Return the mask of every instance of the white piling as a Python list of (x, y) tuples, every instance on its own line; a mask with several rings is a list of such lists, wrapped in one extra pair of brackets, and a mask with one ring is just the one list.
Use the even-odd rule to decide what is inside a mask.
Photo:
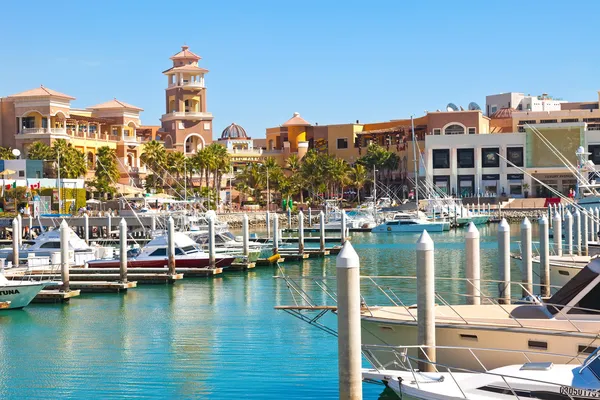
[(567, 251), (569, 255), (573, 255), (573, 218), (571, 214), (567, 209), (564, 213), (565, 235)]
[(157, 216), (153, 215), (151, 217), (151, 227), (150, 225), (151, 232), (154, 232), (156, 229), (156, 217)]
[(208, 239), (209, 261), (209, 268), (216, 268), (216, 258), (215, 235), (215, 222), (213, 217), (208, 218)]
[(243, 245), (243, 255), (247, 257), (248, 257), (250, 252), (249, 249), (249, 224), (248, 215), (244, 214), (242, 223)]
[(588, 242), (590, 242), (594, 241), (593, 233), (594, 231), (594, 223), (595, 225), (594, 216), (594, 209), (592, 208), (588, 208), (590, 209), (586, 209), (586, 216), (588, 220)]
[(549, 204), (548, 207), (548, 213), (547, 220), (549, 221), (550, 227), (551, 229), (553, 225), (552, 226), (553, 209), (553, 205), (551, 204)]
[(325, 217), (323, 211), (321, 211), (319, 215), (319, 223), (320, 243), (320, 251), (325, 251)]
[(288, 205), (287, 210), (287, 225), (288, 229), (291, 229), (291, 209)]
[(298, 214), (298, 246), (299, 254), (303, 254), (304, 252), (304, 215), (302, 211), (300, 210)]
[(267, 239), (271, 237), (271, 223), (270, 212), (268, 211), (266, 211), (266, 225), (267, 235)]
[(480, 277), (481, 273), (480, 266), (480, 234), (477, 228), (473, 222), (470, 222), (465, 236), (466, 240), (466, 268), (467, 288), (467, 304), (474, 305), (480, 305)]
[[(417, 293), (418, 333), (417, 344), (424, 347), (418, 353), (418, 358), (435, 362), (436, 358), (435, 345), (436, 341), (435, 332), (435, 287), (434, 280), (435, 276), (434, 259), (434, 243), (425, 229), (417, 242)], [(435, 366), (429, 363), (419, 362), (419, 370), (426, 372), (431, 372), (435, 371)]]
[(360, 285), (360, 264), (359, 257), (349, 241), (347, 241), (336, 258), (337, 288), (338, 338), (339, 399), (362, 399), (362, 377), (361, 330), (361, 308)]
[(342, 210), (341, 213), (340, 235), (341, 237), (341, 244), (344, 244), (346, 240), (347, 224), (347, 218), (346, 214), (344, 210)]
[(540, 277), (541, 293), (544, 298), (550, 296), (550, 274), (549, 255), (550, 257), (549, 248), (549, 226), (547, 216), (542, 216), (539, 220), (540, 248)]
[(107, 216), (107, 238), (110, 239), (111, 237), (112, 218), (112, 217), (111, 213), (108, 213)]
[(510, 246), (510, 227), (507, 221), (503, 218), (500, 223), (498, 229), (498, 244), (499, 276), (500, 283), (499, 284), (499, 302), (502, 304), (510, 304), (511, 300), (511, 288), (510, 283), (511, 279)]
[(63, 219), (60, 225), (60, 242), (61, 264), (61, 279), (63, 283), (62, 288), (63, 291), (70, 291), (69, 264), (69, 230), (67, 222)]
[(20, 254), (19, 255), (20, 248), (18, 239), (16, 239), (17, 233), (19, 229), (19, 223), (17, 218), (14, 218), (12, 222), (13, 238), (12, 238), (13, 260), (13, 265), (18, 268), (19, 264)]
[(272, 249), (273, 255), (279, 254), (278, 253), (279, 235), (279, 231), (278, 224), (279, 218), (277, 214), (275, 214), (273, 220), (273, 245)]
[(17, 217), (19, 226), (17, 239), (18, 241), (19, 246), (21, 246), (23, 241), (23, 224), (22, 215), (19, 213), (17, 213)]
[(581, 218), (581, 230), (582, 246), (581, 244), (582, 250), (582, 255), (587, 256), (589, 251), (588, 238), (589, 240), (588, 227), (588, 218), (586, 214), (582, 213)]
[(310, 206), (308, 209), (308, 226), (309, 228), (312, 227), (313, 223), (312, 225), (312, 210)]
[(582, 255), (582, 228), (581, 213), (578, 208), (574, 213), (573, 223), (574, 227), (574, 234), (575, 250), (577, 255), (580, 256)]
[(174, 237), (175, 231), (173, 218), (170, 216), (167, 222), (167, 228), (168, 244), (167, 248), (168, 264), (168, 275), (176, 275), (175, 246), (175, 242)]
[(564, 221), (565, 221), (565, 208), (562, 203), (559, 203), (559, 211), (561, 216), (561, 220)]
[(122, 218), (119, 224), (119, 229), (120, 251), (120, 279), (121, 283), (127, 283), (127, 263), (128, 259), (127, 254), (127, 224), (126, 219)]
[(556, 211), (553, 218), (553, 235), (554, 251), (554, 255), (562, 256), (562, 221), (560, 213)]
[(434, 204), (432, 208), (432, 212), (433, 218), (432, 218), (435, 223), (436, 217), (436, 205)]
[(33, 226), (33, 218), (31, 214), (29, 214), (28, 219), (28, 239), (31, 239), (33, 231), (32, 232)]
[(89, 217), (87, 213), (85, 213), (83, 217), (84, 219), (84, 239), (87, 245), (88, 244), (89, 246)]
[(532, 255), (532, 227), (529, 220), (526, 216), (521, 225), (521, 245), (522, 249), (521, 253), (522, 259), (522, 281), (524, 288), (522, 291), (522, 296), (525, 297), (533, 294), (533, 278)]
[(595, 228), (593, 233), (594, 241), (598, 242), (599, 241), (599, 237), (598, 234), (600, 230), (600, 209), (597, 207), (595, 207), (594, 209), (595, 227), (593, 228)]

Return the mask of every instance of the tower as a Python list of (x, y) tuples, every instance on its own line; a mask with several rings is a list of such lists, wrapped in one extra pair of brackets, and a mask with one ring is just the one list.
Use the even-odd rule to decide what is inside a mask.
[(206, 92), (204, 76), (209, 71), (198, 66), (199, 56), (190, 51), (188, 46), (182, 46), (181, 51), (171, 57), (174, 66), (163, 72), (168, 78), (168, 85), (166, 89), (166, 112), (161, 119), (162, 130), (161, 137), (167, 149), (171, 148), (189, 154), (193, 154), (212, 142), (212, 113), (207, 112), (206, 103)]

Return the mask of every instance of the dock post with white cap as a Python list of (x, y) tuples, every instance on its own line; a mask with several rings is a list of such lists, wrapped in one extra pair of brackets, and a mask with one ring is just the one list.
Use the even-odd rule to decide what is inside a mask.
[(20, 213), (18, 213), (17, 216), (19, 226), (18, 227), (18, 234), (16, 237), (18, 241), (19, 246), (22, 245), (23, 239), (23, 224), (22, 217)]
[(319, 215), (319, 220), (320, 240), (320, 250), (321, 252), (325, 251), (325, 217), (323, 211), (321, 211)]
[(63, 283), (62, 287), (62, 291), (68, 292), (70, 290), (69, 265), (69, 230), (67, 222), (63, 219), (60, 225), (60, 243), (61, 265), (61, 279)]
[(152, 233), (152, 232), (156, 231), (156, 217), (155, 215), (151, 215), (151, 225), (150, 227), (151, 231), (151, 235)]
[(14, 218), (12, 222), (13, 238), (12, 242), (13, 256), (13, 264), (15, 267), (19, 266), (20, 255), (19, 252), (20, 249), (19, 242), (16, 238), (16, 232), (18, 231), (19, 227), (19, 223), (17, 219), (18, 218)]
[(277, 255), (279, 251), (278, 247), (279, 241), (279, 230), (278, 226), (279, 218), (277, 214), (276, 213), (273, 219), (273, 245), (272, 249), (273, 255)]
[(581, 227), (582, 229), (581, 213), (579, 209), (576, 209), (574, 213), (573, 223), (574, 227), (574, 234), (575, 250), (577, 255), (580, 256), (582, 255), (582, 249), (581, 245), (582, 241), (582, 236)]
[(480, 305), (480, 277), (481, 273), (480, 268), (480, 234), (477, 228), (473, 222), (470, 222), (465, 236), (466, 238), (466, 259), (467, 297), (467, 304), (472, 305)]
[(266, 211), (266, 215), (265, 216), (266, 220), (266, 224), (267, 238), (268, 240), (271, 236), (271, 228), (270, 224), (271, 224), (270, 212), (268, 211)]
[(174, 234), (175, 236), (174, 222), (173, 218), (170, 216), (167, 223), (167, 234), (168, 244), (167, 248), (168, 266), (168, 274), (172, 276), (176, 274), (175, 248), (175, 241)]
[(553, 254), (558, 256), (562, 256), (562, 222), (560, 214), (557, 210), (553, 217), (553, 236), (554, 250)]
[(304, 254), (304, 215), (302, 211), (300, 210), (298, 214), (298, 250), (299, 254)]
[(337, 287), (338, 339), (338, 357), (339, 399), (362, 399), (362, 382), (361, 325), (360, 269), (360, 263), (358, 255), (348, 240), (344, 245), (336, 258)]
[(30, 214), (29, 213), (28, 220), (28, 239), (32, 239), (33, 219), (32, 215)]
[(119, 224), (119, 230), (120, 252), (120, 279), (121, 283), (127, 283), (128, 280), (127, 275), (127, 224), (126, 219), (122, 218)]
[(89, 234), (90, 230), (89, 225), (89, 216), (86, 212), (83, 217), (84, 219), (84, 239), (87, 245), (88, 244), (89, 246)]
[(593, 233), (594, 231), (594, 210), (595, 209), (591, 208), (586, 210), (586, 214), (588, 221), (588, 242), (590, 242), (594, 241)]
[(550, 296), (550, 272), (549, 259), (550, 255), (549, 246), (549, 223), (546, 216), (542, 216), (539, 220), (540, 250), (540, 272), (539, 270), (540, 278), (541, 294), (544, 298)]
[(550, 228), (552, 228), (553, 209), (553, 205), (552, 204), (548, 204), (548, 215), (547, 219), (549, 223)]
[(292, 224), (291, 223), (291, 209), (288, 205), (287, 210), (287, 228), (290, 229), (291, 229)]
[(588, 218), (587, 213), (582, 213), (581, 218), (581, 227), (582, 249), (582, 255), (587, 256), (588, 256), (589, 248), (588, 241), (589, 237), (588, 230)]
[(209, 261), (209, 268), (216, 268), (216, 259), (215, 236), (215, 222), (212, 216), (208, 220), (208, 239)]
[(511, 288), (510, 284), (511, 280), (510, 246), (510, 227), (507, 221), (503, 218), (500, 223), (498, 229), (498, 248), (499, 270), (499, 280), (501, 281), (499, 284), (499, 302), (502, 304), (510, 304), (511, 300)]
[(244, 213), (242, 225), (243, 245), (243, 256), (248, 257), (250, 252), (249, 249), (249, 224), (248, 215)]
[(109, 211), (109, 213), (107, 213), (107, 239), (110, 239), (111, 237), (112, 218), (112, 215)]
[(600, 210), (598, 207), (594, 207), (594, 218), (595, 220), (593, 236), (593, 241), (599, 241), (598, 232), (599, 234), (600, 228)]
[(312, 210), (310, 206), (308, 209), (308, 226), (309, 228), (312, 227), (313, 223), (312, 225)]
[(346, 240), (347, 222), (347, 218), (346, 214), (344, 210), (342, 210), (341, 213), (340, 234), (341, 232), (341, 244), (344, 244)]
[[(418, 319), (417, 324), (418, 332), (417, 345), (422, 346), (418, 353), (418, 359), (436, 362), (435, 341), (435, 286), (434, 281), (435, 277), (434, 260), (434, 245), (433, 241), (425, 229), (417, 242), (417, 307)], [(419, 362), (419, 370), (426, 372), (435, 372), (435, 367), (433, 364), (424, 362)]]
[(524, 297), (533, 295), (533, 279), (532, 256), (532, 227), (529, 220), (526, 216), (521, 225), (521, 243), (522, 251), (521, 249), (522, 263), (522, 279), (523, 285), (522, 296)]
[(564, 214), (565, 235), (567, 251), (569, 255), (573, 255), (573, 218), (571, 214), (567, 209)]

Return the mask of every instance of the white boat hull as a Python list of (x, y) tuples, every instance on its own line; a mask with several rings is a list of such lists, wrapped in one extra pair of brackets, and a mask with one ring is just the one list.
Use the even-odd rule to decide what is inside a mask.
[(449, 222), (429, 222), (431, 223), (413, 224), (408, 225), (398, 224), (399, 225), (382, 224), (372, 229), (372, 232), (378, 233), (395, 232), (421, 232), (426, 229), (429, 232), (442, 232), (449, 229)]
[(25, 282), (11, 281), (9, 285), (3, 286), (0, 287), (0, 302), (10, 302), (8, 309), (17, 309), (25, 307), (30, 304), (30, 303), (41, 290), (48, 285), (48, 282)]

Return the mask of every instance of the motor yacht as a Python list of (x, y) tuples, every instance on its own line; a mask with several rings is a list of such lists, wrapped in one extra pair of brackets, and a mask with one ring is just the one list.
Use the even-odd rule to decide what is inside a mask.
[(388, 220), (372, 229), (372, 232), (380, 233), (385, 232), (421, 232), (426, 229), (429, 232), (440, 232), (449, 230), (450, 226), (450, 223), (446, 221), (430, 221), (420, 215), (401, 212), (394, 215), (393, 219)]
[(30, 303), (41, 290), (50, 285), (56, 285), (58, 282), (48, 281), (37, 281), (15, 280), (8, 280), (4, 275), (0, 273), (0, 303), (9, 303), (8, 309), (20, 309), (30, 304)]

